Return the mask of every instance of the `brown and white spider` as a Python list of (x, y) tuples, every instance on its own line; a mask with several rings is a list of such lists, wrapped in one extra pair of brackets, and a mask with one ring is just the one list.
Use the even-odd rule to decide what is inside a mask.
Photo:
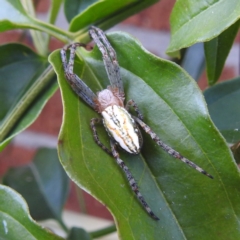
[[(93, 118), (90, 123), (94, 139), (97, 144), (110, 155), (114, 157), (118, 165), (122, 168), (133, 191), (136, 195), (142, 205), (151, 217), (156, 220), (160, 220), (152, 211), (139, 191), (138, 186), (130, 171), (118, 154), (116, 147), (119, 146), (126, 151), (132, 154), (139, 154), (142, 146), (143, 141), (141, 133), (138, 127), (139, 126), (147, 133), (150, 135), (153, 140), (169, 154), (187, 164), (201, 173), (211, 178), (214, 178), (204, 170), (161, 141), (159, 137), (152, 131), (150, 127), (143, 122), (143, 117), (138, 108), (136, 103), (130, 99), (124, 107), (124, 89), (120, 74), (120, 69), (117, 60), (115, 51), (110, 44), (102, 30), (92, 26), (88, 32), (97, 45), (103, 56), (103, 59), (110, 83), (110, 86), (95, 95), (92, 91), (73, 71), (74, 61), (77, 47), (81, 46), (85, 47), (87, 45), (80, 43), (74, 43), (64, 47), (61, 51), (61, 57), (66, 78), (75, 92), (79, 96), (96, 111), (102, 115), (102, 118)], [(100, 142), (95, 125), (97, 123), (103, 123), (110, 137), (110, 142), (111, 150), (106, 147)], [(131, 105), (137, 113), (138, 117), (132, 115), (127, 111)], [(70, 52), (69, 63), (67, 60), (66, 53), (69, 48)]]

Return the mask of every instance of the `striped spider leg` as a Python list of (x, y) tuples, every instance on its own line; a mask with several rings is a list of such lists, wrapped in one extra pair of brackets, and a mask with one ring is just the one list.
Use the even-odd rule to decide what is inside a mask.
[[(61, 57), (66, 78), (75, 92), (80, 97), (97, 112), (102, 115), (102, 119), (97, 118), (93, 118), (90, 125), (92, 129), (95, 142), (105, 151), (110, 155), (113, 156), (117, 163), (124, 172), (131, 187), (131, 188), (144, 208), (153, 219), (157, 220), (159, 219), (150, 208), (139, 191), (137, 184), (128, 168), (120, 158), (116, 148), (119, 147), (131, 154), (139, 154), (142, 146), (143, 141), (141, 133), (138, 126), (141, 126), (145, 132), (147, 132), (156, 143), (172, 156), (179, 159), (193, 168), (211, 178), (212, 176), (192, 162), (184, 157), (161, 141), (157, 135), (143, 122), (143, 117), (138, 109), (137, 105), (133, 100), (129, 100), (124, 108), (124, 101), (125, 97), (122, 80), (121, 79), (119, 66), (117, 60), (116, 53), (108, 41), (103, 31), (95, 27), (90, 27), (89, 34), (94, 41), (102, 54), (105, 67), (110, 82), (110, 86), (95, 95), (89, 87), (73, 72), (73, 68), (76, 50), (77, 47), (86, 45), (79, 43), (74, 43), (64, 47), (61, 51)], [(102, 122), (110, 138), (110, 143), (111, 149), (109, 149), (102, 144), (99, 139), (95, 125)], [(138, 117), (131, 116), (128, 110), (131, 105), (137, 113)], [(66, 52), (70, 49), (70, 54), (69, 61), (67, 61)]]

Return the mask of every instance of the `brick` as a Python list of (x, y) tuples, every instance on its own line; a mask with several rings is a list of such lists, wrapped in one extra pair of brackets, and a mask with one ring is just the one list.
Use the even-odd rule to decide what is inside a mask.
[(0, 176), (3, 176), (10, 167), (16, 167), (21, 166), (30, 162), (33, 158), (35, 154), (35, 150), (31, 150), (16, 146), (12, 145), (14, 144), (9, 144), (0, 154)]
[(29, 130), (33, 131), (46, 133), (48, 134), (57, 136), (59, 132), (61, 126), (63, 113), (61, 99), (60, 92), (59, 89), (47, 103), (42, 111), (40, 115), (37, 119), (29, 128)]
[(170, 27), (170, 25), (169, 21), (171, 12), (175, 2), (175, 0), (162, 0), (147, 9), (146, 9), (135, 15), (128, 18), (128, 19), (122, 22), (125, 24), (130, 24), (135, 25), (141, 27), (158, 30), (164, 30), (169, 31)]

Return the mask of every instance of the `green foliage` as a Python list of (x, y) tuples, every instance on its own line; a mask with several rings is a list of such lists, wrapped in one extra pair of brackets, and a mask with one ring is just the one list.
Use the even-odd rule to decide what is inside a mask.
[(22, 197), (16, 192), (10, 188), (2, 185), (0, 185), (0, 223), (1, 221), (0, 230), (0, 238), (10, 240), (22, 239), (35, 240), (35, 239), (40, 240), (58, 240), (63, 239), (51, 233), (47, 230), (41, 227), (33, 220), (29, 214), (28, 208), (26, 203)]
[[(161, 217), (159, 222), (153, 221), (144, 211), (131, 192), (127, 181), (112, 158), (95, 145), (89, 126), (90, 119), (98, 115), (78, 98), (72, 91), (64, 76), (59, 57), (59, 49), (50, 56), (50, 60), (57, 74), (63, 98), (65, 116), (60, 137), (59, 153), (63, 166), (70, 176), (83, 188), (91, 192), (99, 201), (104, 202), (115, 217), (120, 234), (123, 239), (139, 239), (143, 231), (146, 239), (153, 239), (156, 234), (161, 239), (169, 239), (173, 237), (177, 239), (191, 238), (196, 239), (207, 238), (212, 239), (217, 235), (213, 227), (205, 231), (205, 224), (201, 219), (208, 219), (209, 223), (217, 219), (221, 219), (222, 224), (232, 231), (232, 235), (238, 236), (238, 231), (234, 230), (237, 223), (234, 219), (230, 220), (225, 218), (225, 212), (229, 212), (232, 208), (233, 201), (237, 201), (237, 188), (235, 181), (226, 181), (226, 176), (230, 175), (239, 180), (239, 174), (228, 148), (210, 120), (204, 101), (194, 81), (176, 65), (170, 62), (162, 60), (149, 53), (135, 40), (126, 34), (115, 33), (108, 36), (114, 48), (117, 52), (123, 78), (127, 99), (133, 98), (138, 104), (144, 116), (144, 121), (153, 128), (163, 141), (172, 146), (184, 155), (209, 171), (216, 179), (211, 180), (191, 169), (182, 163), (170, 157), (159, 148), (148, 136), (144, 135), (144, 144), (142, 154), (134, 157), (121, 151), (121, 157), (127, 164), (138, 181), (141, 191), (157, 216)], [(78, 53), (80, 57), (75, 66), (76, 72), (95, 91), (99, 91), (109, 84), (99, 51), (95, 49), (91, 52), (80, 49)], [(100, 133), (101, 139), (107, 144), (109, 140), (107, 134)], [(198, 222), (199, 224), (193, 227), (191, 222)], [(225, 194), (233, 196), (230, 201)], [(224, 228), (221, 235), (226, 237)], [(216, 205), (216, 196), (220, 203)], [(219, 149), (215, 153), (213, 149)], [(210, 208), (205, 208), (206, 204)]]
[[(206, 59), (209, 84), (215, 84), (204, 92), (204, 97), (194, 81), (184, 70), (174, 63), (160, 59), (151, 54), (136, 40), (124, 33), (115, 33), (107, 35), (116, 52), (120, 65), (127, 100), (133, 98), (137, 103), (144, 116), (144, 120), (160, 137), (163, 141), (200, 166), (214, 176), (214, 180), (210, 180), (162, 151), (147, 134), (143, 134), (144, 144), (141, 154), (136, 157), (120, 151), (120, 155), (129, 167), (137, 181), (143, 194), (160, 221), (155, 221), (147, 215), (132, 192), (125, 177), (113, 159), (104, 152), (94, 143), (89, 125), (90, 118), (100, 116), (76, 96), (65, 79), (59, 49), (49, 55), (48, 45), (50, 37), (55, 37), (65, 43), (77, 41), (88, 43), (88, 26), (93, 25), (106, 29), (157, 1), (157, 0), (144, 1), (130, 0), (119, 1), (105, 0), (100, 1), (64, 0), (64, 10), (69, 22), (69, 30), (65, 31), (53, 25), (63, 1), (53, 0), (49, 12), (49, 19), (48, 23), (36, 19), (31, 1), (9, 0), (0, 0), (0, 32), (19, 28), (30, 29), (36, 53), (26, 46), (18, 44), (8, 44), (0, 46), (0, 146), (1, 150), (19, 133), (28, 127), (38, 116), (45, 104), (57, 89), (56, 74), (58, 79), (64, 106), (64, 117), (59, 139), (59, 156), (64, 169), (72, 180), (108, 207), (114, 217), (120, 237), (124, 239), (177, 239), (239, 239), (239, 172), (225, 140), (234, 143), (239, 141), (239, 78), (221, 84), (216, 84), (236, 35), (239, 28), (240, 6), (239, 0), (204, 1), (180, 0), (176, 2), (171, 17), (171, 28), (172, 36), (168, 51), (173, 55), (179, 54), (179, 50), (199, 42), (205, 42), (205, 52), (203, 52), (202, 43), (189, 48), (181, 65), (197, 80), (204, 66), (204, 53)], [(57, 161), (56, 151), (43, 149), (37, 154), (33, 162), (27, 166), (9, 171), (4, 178), (4, 183), (17, 189), (27, 200), (32, 216), (37, 219), (56, 218), (68, 234), (68, 239), (89, 239), (101, 236), (107, 231), (89, 233), (79, 228), (67, 229), (61, 219), (61, 211), (67, 195), (67, 178)], [(26, 204), (18, 194), (6, 186), (0, 186), (0, 235), (0, 239), (60, 239), (36, 225), (29, 215)], [(95, 92), (105, 88), (109, 83), (99, 50), (95, 48), (90, 52), (80, 48), (77, 53), (74, 72)], [(101, 140), (109, 147), (109, 138), (102, 126), (97, 129)], [(234, 157), (239, 158), (238, 144), (234, 144)], [(34, 207), (40, 198), (42, 209)], [(51, 190), (54, 185), (58, 194)], [(26, 182), (31, 176), (32, 182)], [(224, 135), (224, 140), (218, 130)]]
[(206, 90), (204, 94), (208, 107), (212, 119), (225, 138), (229, 143), (233, 143), (240, 140), (240, 121), (237, 119), (240, 119), (240, 111), (239, 107), (240, 95), (240, 78), (238, 78), (224, 82), (218, 84)]
[(172, 35), (170, 44), (167, 50), (169, 52), (173, 52), (192, 45), (197, 42), (203, 42), (208, 41), (216, 37), (225, 30), (235, 23), (240, 17), (240, 0), (211, 0), (213, 1), (178, 0), (176, 3), (172, 12), (170, 21), (171, 23), (171, 33)]
[(0, 72), (1, 76), (0, 85), (0, 99), (1, 103), (0, 114), (0, 119), (1, 123), (0, 128), (0, 149), (3, 149), (6, 143), (16, 135), (30, 125), (39, 115), (43, 107), (56, 90), (57, 88), (56, 80), (54, 74), (47, 61), (47, 57), (41, 57), (26, 46), (18, 44), (8, 44), (0, 46)]
[[(32, 217), (36, 220), (42, 220), (52, 218), (61, 221), (61, 214), (64, 203), (68, 194), (68, 190), (69, 180), (65, 172), (59, 162), (57, 153), (56, 149), (48, 149), (44, 148), (38, 150), (32, 162), (24, 166), (16, 168), (12, 168), (8, 171), (4, 177), (3, 182), (7, 186), (11, 187), (20, 193), (26, 200), (28, 204), (30, 211)], [(41, 206), (40, 208), (36, 208), (36, 206)]]
[(221, 73), (224, 66), (225, 61), (232, 46), (234, 40), (239, 29), (240, 24), (239, 26), (240, 21), (238, 21), (235, 23), (217, 37), (209, 41), (204, 44), (207, 67), (208, 81), (210, 86), (211, 85), (215, 84), (220, 76)]

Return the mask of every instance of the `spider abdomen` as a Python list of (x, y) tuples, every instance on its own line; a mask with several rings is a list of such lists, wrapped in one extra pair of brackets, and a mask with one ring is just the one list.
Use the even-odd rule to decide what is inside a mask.
[(128, 152), (134, 154), (138, 154), (140, 151), (141, 145), (142, 145), (140, 132), (134, 120), (128, 112), (122, 107), (115, 105), (113, 105), (108, 107), (101, 113), (103, 117), (103, 122), (106, 129), (110, 135), (121, 147), (122, 148)]

